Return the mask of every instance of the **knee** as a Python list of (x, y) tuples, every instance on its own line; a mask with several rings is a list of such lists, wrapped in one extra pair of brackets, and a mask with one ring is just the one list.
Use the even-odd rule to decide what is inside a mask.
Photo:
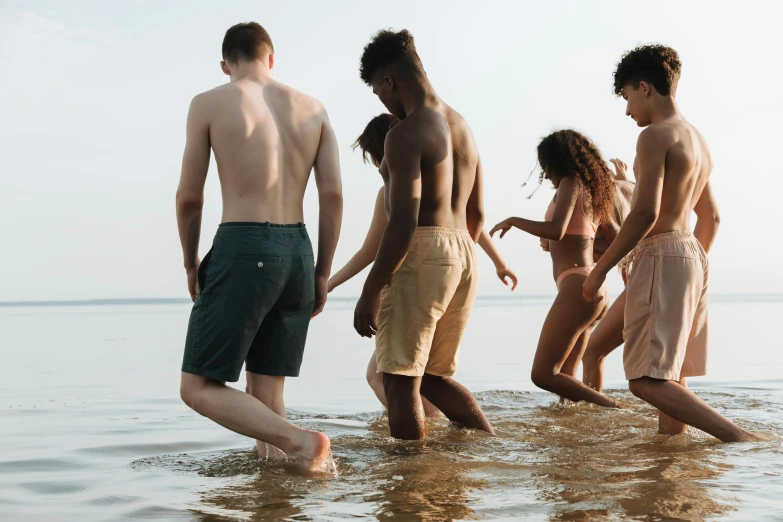
[(383, 389), (384, 384), (383, 383), (383, 377), (382, 373), (375, 372), (368, 369), (366, 373), (366, 379), (369, 386), (374, 389), (378, 389), (379, 388)]
[(534, 385), (542, 389), (549, 391), (551, 379), (553, 375), (552, 372), (545, 369), (534, 367), (531, 372), (531, 379)]
[(632, 394), (638, 398), (643, 399), (647, 388), (645, 380), (641, 378), (629, 381), (629, 389)]
[(277, 408), (283, 404), (283, 399), (281, 394), (276, 391), (278, 390), (260, 387), (254, 387), (248, 384), (246, 392), (260, 401), (266, 406), (276, 412)]
[(588, 350), (582, 357), (582, 363), (584, 366), (595, 367), (599, 366), (603, 364), (604, 358), (601, 354), (592, 353)]
[(187, 406), (196, 411), (199, 412), (201, 406), (203, 393), (206, 383), (198, 381), (194, 379), (182, 379), (180, 389), (180, 396), (182, 400)]

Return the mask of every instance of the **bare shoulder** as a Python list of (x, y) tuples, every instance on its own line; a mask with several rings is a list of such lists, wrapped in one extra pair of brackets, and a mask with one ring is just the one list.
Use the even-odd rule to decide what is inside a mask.
[(652, 148), (667, 147), (678, 141), (679, 131), (675, 126), (665, 123), (658, 123), (652, 124), (645, 128), (640, 134), (637, 143), (638, 147)]
[(405, 118), (388, 131), (384, 144), (384, 148), (386, 152), (398, 153), (403, 150), (416, 150), (419, 148), (420, 138), (426, 134), (426, 126), (419, 116), (414, 116)]
[(272, 95), (278, 99), (287, 103), (290, 107), (294, 108), (301, 114), (309, 116), (318, 116), (328, 121), (328, 117), (324, 105), (317, 99), (302, 92), (288, 85), (276, 81), (271, 83), (266, 87)]

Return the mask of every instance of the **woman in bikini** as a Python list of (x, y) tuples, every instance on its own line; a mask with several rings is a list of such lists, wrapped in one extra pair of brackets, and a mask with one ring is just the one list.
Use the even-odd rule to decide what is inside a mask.
[[(381, 187), (376, 198), (373, 216), (367, 235), (361, 248), (341, 269), (330, 278), (328, 285), (328, 292), (349, 280), (370, 265), (375, 259), (381, 239), (387, 223), (387, 214), (384, 201), (385, 187)], [(352, 147), (362, 149), (363, 161), (372, 163), (385, 179), (384, 144), (386, 134), (399, 120), (391, 114), (381, 114), (370, 121)], [(506, 265), (486, 231), (482, 231), (478, 243), (491, 259), (495, 267), (498, 278), (507, 286), (511, 283), (511, 290), (515, 289), (518, 281), (516, 275)], [(375, 355), (373, 353), (368, 364), (366, 375), (368, 383), (381, 403), (387, 407), (382, 375), (377, 372)], [(439, 410), (422, 397), (425, 414), (429, 416), (439, 415)]]
[(594, 241), (598, 227), (609, 220), (614, 203), (615, 185), (613, 177), (595, 145), (586, 137), (574, 130), (560, 130), (544, 138), (537, 147), (538, 161), (543, 170), (540, 180), (547, 179), (553, 183), (556, 193), (546, 213), (545, 221), (536, 221), (515, 217), (509, 218), (499, 223), (490, 231), (490, 235), (501, 230), (501, 238), (513, 227), (549, 241), (549, 249), (553, 263), (553, 271), (558, 293), (543, 326), (534, 360), (531, 376), (534, 385), (573, 401), (585, 401), (607, 407), (622, 407), (623, 404), (591, 388), (574, 377), (573, 371), (586, 347), (593, 328), (606, 312), (608, 305), (606, 289), (602, 288), (603, 299), (596, 303), (587, 303), (582, 296), (582, 284), (594, 267), (593, 256)]

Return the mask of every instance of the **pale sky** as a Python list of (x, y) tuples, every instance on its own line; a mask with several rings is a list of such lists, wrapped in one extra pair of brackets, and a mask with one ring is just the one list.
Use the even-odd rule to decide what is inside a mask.
[[(339, 140), (346, 206), (335, 271), (354, 253), (363, 240), (381, 179), (349, 146), (369, 119), (385, 109), (357, 75), (362, 46), (382, 27), (411, 30), (425, 68), (438, 94), (467, 119), (475, 134), (484, 163), (487, 228), (512, 214), (541, 220), (552, 193), (547, 186), (527, 201), (531, 188), (520, 187), (535, 162), (535, 148), (541, 137), (558, 128), (574, 128), (593, 138), (607, 159), (616, 156), (632, 164), (639, 129), (624, 113), (625, 103), (612, 95), (612, 71), (623, 52), (641, 43), (663, 43), (677, 48), (684, 65), (677, 97), (683, 112), (701, 131), (711, 145), (715, 166), (712, 178), (723, 220), (711, 260), (711, 290), (716, 293), (783, 293), (783, 249), (778, 242), (783, 176), (780, 123), (783, 117), (780, 27), (781, 9), (778, 2), (598, 2), (308, 1), (272, 2), (140, 1), (136, 2), (3, 0), (0, 4), (0, 133), (0, 301), (142, 297), (187, 297), (186, 284), (175, 220), (174, 196), (179, 176), (187, 108), (193, 95), (228, 81), (219, 68), (221, 42), (226, 28), (240, 21), (258, 21), (269, 31), (276, 48), (275, 78), (323, 101)], [(550, 258), (539, 250), (537, 238), (516, 231), (499, 242), (500, 251), (521, 279), (517, 294), (555, 294)], [(208, 176), (200, 252), (206, 254), (220, 218), (221, 202), (214, 162)], [(505, 294), (487, 257), (482, 257), (482, 295)], [(312, 181), (304, 215), (314, 241), (317, 229), (317, 199)], [(337, 290), (343, 296), (358, 295), (366, 273)], [(619, 277), (611, 276), (614, 289), (620, 287)]]

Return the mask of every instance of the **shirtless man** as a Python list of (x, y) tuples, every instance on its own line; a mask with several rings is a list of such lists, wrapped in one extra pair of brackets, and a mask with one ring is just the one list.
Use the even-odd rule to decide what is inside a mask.
[(450, 378), (457, 370), (457, 352), (475, 296), (478, 279), (478, 262), (475, 244), (483, 227), (482, 174), (478, 150), (466, 121), (439, 98), (427, 78), (410, 32), (379, 31), (365, 48), (361, 59), (360, 76), (390, 112), (401, 120), (386, 136), (384, 158), (388, 169), (381, 172), (388, 176), (386, 196), (389, 216), (374, 265), (366, 281), (355, 311), (354, 327), (364, 337), (376, 336), (376, 366), (383, 376), (391, 436), (400, 439), (420, 439), (428, 436), (421, 396), (425, 397), (454, 423), (494, 433), (473, 394)]
[[(178, 227), (183, 250), (189, 292), (195, 303), (190, 316), (181, 377), (181, 397), (188, 406), (228, 429), (257, 440), (260, 456), (267, 456), (267, 442), (307, 469), (323, 469), (330, 459), (330, 443), (325, 434), (301, 429), (288, 422), (282, 395), (285, 376), (298, 376), (310, 319), (323, 310), (327, 293), (327, 283), (340, 229), (342, 213), (342, 193), (336, 140), (324, 108), (318, 101), (273, 80), (274, 50), (269, 34), (257, 23), (242, 23), (229, 28), (223, 40), (221, 69), (232, 81), (193, 98), (188, 115), (186, 144), (176, 201)], [(222, 221), (209, 252), (200, 264), (198, 254), (204, 188), (211, 148), (215, 153), (223, 201)], [(320, 206), (317, 263), (303, 222), (303, 198), (310, 174), (314, 168)], [(224, 384), (237, 380), (246, 363), (247, 394)]]
[[(675, 98), (681, 64), (676, 50), (660, 45), (638, 47), (623, 56), (614, 74), (614, 93), (628, 101), (626, 113), (644, 128), (637, 141), (638, 171), (636, 193), (626, 221), (583, 285), (584, 297), (591, 302), (601, 299), (598, 293), (609, 270), (633, 250), (627, 289), (624, 336), (624, 368), (631, 392), (660, 410), (659, 431), (662, 435), (682, 433), (691, 425), (724, 441), (750, 441), (758, 438), (725, 418), (690, 391), (682, 382), (683, 377), (706, 375), (707, 346), (708, 264), (705, 251), (716, 237), (719, 215), (709, 182), (712, 163), (707, 145), (700, 133), (680, 114)], [(693, 210), (697, 216), (696, 232), (690, 233), (690, 215)]]

